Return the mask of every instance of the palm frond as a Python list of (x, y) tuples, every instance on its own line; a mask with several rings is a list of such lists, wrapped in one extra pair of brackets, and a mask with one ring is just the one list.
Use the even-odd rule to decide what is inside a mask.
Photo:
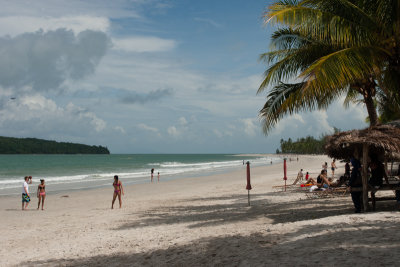
[(323, 57), (322, 57), (301, 74), (300, 77), (305, 78), (308, 82), (306, 86), (307, 90), (303, 90), (305, 94), (322, 94), (339, 87), (344, 87), (359, 81), (370, 75), (375, 76), (380, 74), (374, 72), (381, 69), (380, 64), (384, 61), (379, 61), (379, 59), (384, 60), (387, 55), (386, 51), (378, 47), (353, 47), (340, 50)]

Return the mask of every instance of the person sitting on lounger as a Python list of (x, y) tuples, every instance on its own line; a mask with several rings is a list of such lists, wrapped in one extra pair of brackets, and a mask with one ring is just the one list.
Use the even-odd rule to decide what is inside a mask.
[(306, 183), (318, 186), (318, 188), (328, 188), (331, 184), (327, 177), (327, 172), (326, 170), (322, 170), (320, 175), (318, 176), (316, 180), (311, 177), (310, 177)]
[(293, 183), (293, 185), (297, 184), (298, 181), (302, 181), (303, 179), (303, 169), (301, 169), (298, 174), (297, 177)]

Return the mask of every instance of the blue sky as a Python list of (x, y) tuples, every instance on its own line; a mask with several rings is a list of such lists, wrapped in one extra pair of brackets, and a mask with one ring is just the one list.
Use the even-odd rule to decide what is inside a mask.
[(265, 95), (256, 95), (265, 66), (258, 61), (258, 55), (268, 50), (269, 38), (272, 28), (263, 26), (262, 15), (269, 1), (214, 1), (164, 0), (67, 1), (47, 0), (27, 1), (18, 0), (14, 1), (1, 1), (0, 22), (0, 136), (32, 137), (107, 146), (113, 153), (261, 153), (274, 152), (281, 138), (295, 138), (310, 135), (318, 136), (332, 130), (333, 126), (343, 129), (360, 128), (365, 127), (366, 112), (364, 106), (352, 106), (348, 109), (343, 108), (341, 101), (336, 102), (327, 110), (299, 114), (283, 119), (268, 136), (263, 135), (258, 114), (265, 100)]

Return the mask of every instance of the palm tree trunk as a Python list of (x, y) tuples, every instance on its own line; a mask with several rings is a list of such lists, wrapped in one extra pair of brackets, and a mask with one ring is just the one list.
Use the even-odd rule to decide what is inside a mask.
[(375, 85), (369, 84), (364, 87), (364, 92), (363, 97), (364, 95), (364, 101), (366, 105), (367, 111), (369, 116), (370, 126), (374, 126), (378, 124), (378, 118), (376, 110), (374, 103), (373, 96), (375, 91)]

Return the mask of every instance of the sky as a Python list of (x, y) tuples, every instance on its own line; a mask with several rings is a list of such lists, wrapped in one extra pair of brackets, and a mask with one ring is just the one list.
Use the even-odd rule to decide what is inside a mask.
[(316, 136), (332, 132), (334, 126), (343, 130), (366, 127), (365, 119), (366, 115), (365, 107), (358, 105), (343, 108), (343, 98), (332, 104), (327, 110), (301, 113), (286, 117), (266, 136), (263, 132), (258, 114), (266, 99), (266, 94), (256, 94), (266, 68), (257, 58), (269, 49), (269, 38), (274, 28), (263, 24), (262, 14), (271, 1), (219, 0), (63, 0), (18, 0), (8, 1), (0, 0), (0, 122), (0, 136), (31, 137), (53, 140), (107, 146), (112, 153), (275, 153), (281, 138), (297, 138), (309, 135)]

